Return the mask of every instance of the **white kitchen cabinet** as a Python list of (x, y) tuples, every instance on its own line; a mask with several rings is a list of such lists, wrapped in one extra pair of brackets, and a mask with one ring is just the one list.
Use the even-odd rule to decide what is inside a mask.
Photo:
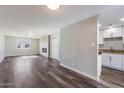
[(124, 43), (124, 25), (122, 28), (123, 32), (122, 30), (123, 34), (123, 45)]
[(102, 68), (102, 55), (99, 54), (98, 57), (97, 70), (98, 76), (101, 76)]
[(97, 43), (102, 44), (103, 44), (103, 31), (99, 31), (99, 42)]
[(122, 55), (116, 54), (111, 54), (111, 62), (110, 66), (113, 68), (121, 70), (122, 68)]
[(106, 38), (110, 38), (111, 36), (111, 31), (112, 33), (111, 29), (105, 29), (107, 30), (103, 30), (103, 37)]
[(113, 37), (122, 37), (123, 36), (123, 32), (122, 27), (116, 27), (114, 28), (113, 29)]
[(102, 56), (102, 65), (105, 66), (110, 67), (110, 56), (112, 55), (105, 53), (103, 53)]
[(122, 57), (122, 70), (124, 70), (124, 54)]
[(123, 35), (123, 31), (122, 27), (115, 27), (111, 28), (103, 30), (103, 37), (105, 38), (118, 37), (122, 37)]
[[(107, 53), (103, 53), (102, 56), (102, 65), (108, 67), (120, 70), (124, 69), (124, 55), (117, 54)], [(123, 68), (122, 69), (122, 67), (123, 67)]]

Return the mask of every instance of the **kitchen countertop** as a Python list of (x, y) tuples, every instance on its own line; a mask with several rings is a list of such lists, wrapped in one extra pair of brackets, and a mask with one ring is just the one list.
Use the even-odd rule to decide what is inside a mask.
[(120, 54), (124, 54), (124, 50), (117, 50), (105, 49), (99, 49), (99, 53), (107, 53)]

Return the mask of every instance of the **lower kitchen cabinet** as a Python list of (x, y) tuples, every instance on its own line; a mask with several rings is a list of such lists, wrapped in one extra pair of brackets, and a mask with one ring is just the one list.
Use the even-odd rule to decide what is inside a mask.
[(111, 54), (111, 61), (110, 66), (113, 68), (121, 70), (122, 68), (122, 55), (116, 54)]
[(124, 70), (124, 56), (123, 54), (122, 61), (122, 70)]
[(124, 69), (124, 55), (116, 54), (107, 53), (103, 53), (102, 56), (102, 65), (108, 67), (120, 70)]
[(105, 66), (109, 67), (110, 65), (110, 56), (112, 55), (105, 53), (103, 53), (102, 56), (102, 65)]

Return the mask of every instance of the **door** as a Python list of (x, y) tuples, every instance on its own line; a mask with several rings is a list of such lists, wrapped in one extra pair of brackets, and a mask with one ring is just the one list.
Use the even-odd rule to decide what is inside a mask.
[(50, 58), (53, 58), (59, 60), (59, 34), (53, 34), (52, 36), (51, 34), (50, 41)]

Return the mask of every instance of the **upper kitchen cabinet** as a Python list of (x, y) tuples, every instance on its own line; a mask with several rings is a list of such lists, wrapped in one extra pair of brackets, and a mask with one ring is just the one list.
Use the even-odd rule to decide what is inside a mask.
[(123, 36), (123, 32), (122, 27), (115, 27), (111, 28), (103, 30), (103, 34), (104, 32), (103, 36), (104, 38), (108, 38), (121, 37)]
[(124, 45), (124, 25), (122, 28), (123, 32), (122, 30), (123, 34), (122, 35), (123, 41), (123, 47)]
[(120, 27), (113, 28), (113, 37), (122, 37), (123, 35), (123, 30), (122, 26)]
[(110, 38), (111, 36), (111, 31), (112, 33), (111, 29), (104, 29), (103, 32), (103, 38)]
[(97, 43), (102, 44), (103, 44), (103, 31), (99, 31), (99, 40), (98, 38), (99, 42)]

